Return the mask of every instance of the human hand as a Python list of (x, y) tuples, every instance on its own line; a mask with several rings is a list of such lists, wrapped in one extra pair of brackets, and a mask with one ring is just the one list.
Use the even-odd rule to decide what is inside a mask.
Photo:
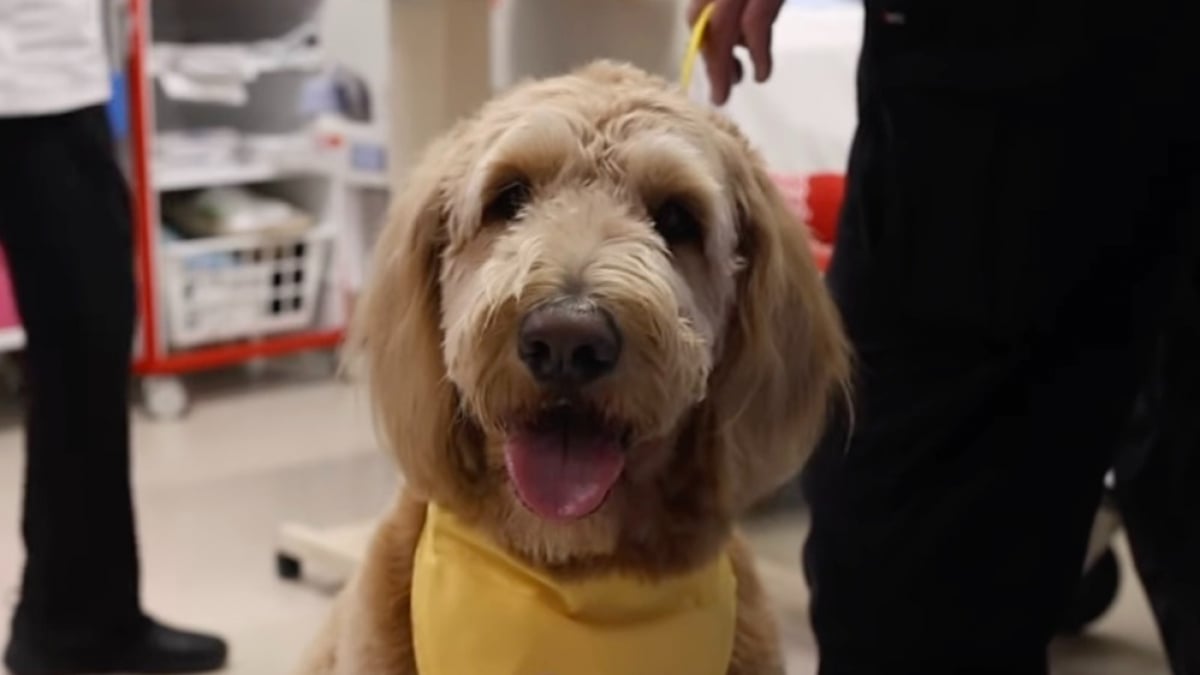
[(704, 38), (702, 48), (713, 102), (719, 106), (727, 101), (733, 85), (743, 80), (743, 69), (734, 52), (736, 46), (744, 46), (749, 50), (757, 82), (768, 80), (773, 65), (771, 47), (773, 25), (779, 14), (784, 0), (691, 0), (687, 14), (689, 25), (693, 25), (706, 6), (715, 5)]

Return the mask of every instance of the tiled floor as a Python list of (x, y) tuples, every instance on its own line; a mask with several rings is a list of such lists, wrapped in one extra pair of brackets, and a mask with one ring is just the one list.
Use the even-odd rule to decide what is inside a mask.
[[(238, 675), (286, 674), (329, 605), (329, 589), (280, 581), (273, 575), (274, 543), (278, 525), (289, 519), (319, 525), (335, 525), (370, 516), (389, 502), (395, 481), (387, 460), (375, 451), (363, 398), (351, 387), (327, 381), (268, 374), (253, 381), (237, 374), (200, 384), (196, 404), (186, 420), (157, 424), (138, 415), (135, 430), (136, 476), (148, 606), (161, 617), (221, 631), (232, 640), (233, 662), (229, 672)], [(1092, 638), (1055, 647), (1057, 675), (1167, 675), (1143, 597), (1135, 583), (1125, 583), (1118, 607), (1098, 626)], [(793, 563), (804, 525), (793, 515), (757, 521), (752, 528), (784, 620), (791, 674), (806, 675), (814, 671), (815, 651), (803, 609), (807, 593)], [(15, 590), (21, 559), (17, 529), (21, 458), (20, 433), (13, 402), (0, 404), (0, 586), (7, 601)], [(0, 641), (7, 627), (0, 623)]]

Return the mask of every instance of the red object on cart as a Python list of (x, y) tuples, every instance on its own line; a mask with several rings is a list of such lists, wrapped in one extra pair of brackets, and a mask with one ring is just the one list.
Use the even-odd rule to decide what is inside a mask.
[(842, 202), (844, 198), (845, 177), (839, 174), (822, 173), (807, 176), (791, 174), (777, 174), (772, 177), (799, 222), (806, 224), (810, 231), (811, 237), (810, 247), (819, 269), (824, 272), (832, 257)]
[(845, 177), (839, 174), (814, 174), (808, 178), (807, 206), (809, 215), (808, 224), (814, 236), (818, 241), (832, 245), (836, 239), (838, 221), (845, 190)]

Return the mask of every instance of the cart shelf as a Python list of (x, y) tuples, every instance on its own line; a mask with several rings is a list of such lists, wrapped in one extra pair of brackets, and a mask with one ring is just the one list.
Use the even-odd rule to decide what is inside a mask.
[[(319, 0), (195, 3), (184, 0), (128, 0), (129, 162), (134, 193), (140, 316), (135, 372), (142, 377), (143, 399), (152, 416), (172, 418), (187, 410), (187, 394), (179, 375), (308, 350), (335, 348), (341, 340), (353, 289), (345, 268), (361, 269), (366, 230), (378, 215), (358, 203), (365, 189), (387, 188), (384, 135), (339, 119), (336, 114), (306, 108), (308, 86), (329, 69), (314, 28)], [(221, 236), (173, 241), (164, 235), (163, 200), (211, 188), (249, 186), (297, 206), (321, 226), (304, 232)], [(10, 336), (0, 332), (0, 349)]]

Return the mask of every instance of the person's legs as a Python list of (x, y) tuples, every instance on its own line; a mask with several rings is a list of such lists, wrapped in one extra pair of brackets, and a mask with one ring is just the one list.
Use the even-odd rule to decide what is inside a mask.
[(138, 672), (188, 672), (220, 666), (226, 649), (219, 641), (165, 629), (143, 615), (139, 595), (139, 568), (130, 480), (128, 393), (135, 312), (134, 264), (128, 191), (114, 157), (104, 110), (98, 107), (54, 116), (0, 120), (0, 238), (5, 246), (27, 339), (26, 470), (23, 531), (28, 556), (5, 662), (17, 674), (131, 671)]
[[(1168, 327), (1161, 343), (1161, 353), (1151, 377), (1149, 423), (1138, 426), (1148, 438), (1118, 459), (1116, 466), (1116, 495), (1138, 570), (1152, 605), (1172, 668), (1175, 675), (1200, 675), (1200, 415), (1200, 362), (1195, 353), (1200, 341), (1200, 257), (1192, 261), (1190, 276), (1172, 306)], [(1194, 165), (1190, 208), (1182, 213), (1193, 224), (1200, 222), (1200, 166)], [(1200, 161), (1200, 147), (1193, 155)]]
[(128, 389), (134, 320), (134, 272), (127, 192), (111, 154), (103, 112), (98, 109), (51, 117), (0, 122), (5, 166), (0, 188), (0, 232), (8, 252), (16, 294), (28, 340), (26, 354), (28, 395), (26, 473), (23, 530), (28, 555), (13, 634), (42, 633), (83, 638), (98, 627), (131, 629), (141, 620), (138, 566), (129, 476)]
[(1103, 86), (1078, 80), (991, 89), (881, 84), (863, 81), (859, 131), (852, 160), (846, 209), (829, 280), (860, 358), (856, 416), (850, 438), (830, 438), (806, 471), (803, 488), (812, 508), (813, 529), (804, 555), (823, 675), (1044, 674), (1045, 648), (1080, 572), (1088, 532), (1109, 462), (1144, 371), (1177, 230), (1148, 209), (1166, 188), (1156, 175), (1159, 146), (1151, 130), (1142, 137), (1143, 112), (1102, 97)]

